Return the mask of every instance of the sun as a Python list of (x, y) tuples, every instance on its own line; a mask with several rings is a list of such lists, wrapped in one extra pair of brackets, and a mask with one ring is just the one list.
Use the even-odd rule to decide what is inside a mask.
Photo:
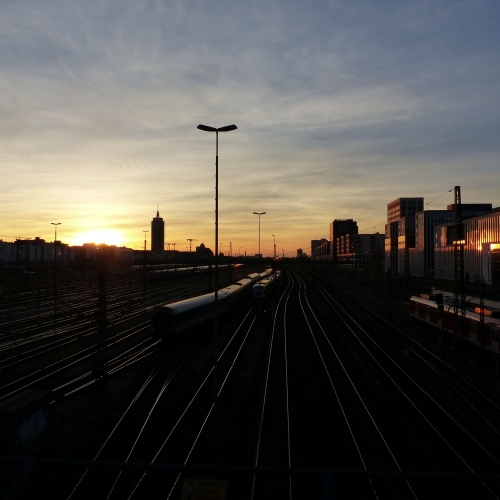
[(75, 244), (79, 246), (85, 243), (91, 243), (112, 245), (121, 246), (123, 245), (123, 238), (120, 232), (114, 230), (102, 229), (98, 229), (90, 231), (77, 234), (75, 238), (76, 243)]

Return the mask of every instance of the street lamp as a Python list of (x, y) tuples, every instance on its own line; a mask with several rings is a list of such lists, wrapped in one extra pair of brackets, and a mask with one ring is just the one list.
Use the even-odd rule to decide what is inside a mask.
[(60, 222), (56, 223), (50, 223), (56, 227), (54, 227), (55, 233), (54, 241), (58, 240), (57, 239), (57, 226), (61, 224)]
[(266, 214), (266, 212), (254, 212), (252, 213), (258, 215), (259, 219), (259, 251), (258, 253), (261, 258), (260, 243), (260, 216), (264, 214)]
[(57, 265), (57, 247), (56, 243), (57, 239), (57, 226), (61, 224), (60, 222), (56, 223), (50, 223), (55, 226), (54, 228), (55, 232), (54, 241), (54, 326), (56, 326), (57, 322), (57, 275), (56, 271)]
[[(200, 130), (208, 132), (215, 132), (216, 136), (216, 160), (215, 164), (216, 168), (215, 177), (216, 184), (215, 185), (215, 285), (214, 308), (214, 341), (213, 345), (214, 365), (214, 414), (216, 445), (217, 445), (217, 395), (218, 391), (217, 368), (217, 346), (218, 324), (218, 262), (217, 247), (219, 246), (218, 241), (218, 132), (228, 132), (238, 129), (234, 124), (218, 128), (199, 124), (197, 128)], [(216, 448), (216, 458), (217, 456), (217, 447)]]
[[(218, 128), (199, 124), (197, 128), (200, 130), (208, 132), (216, 132), (216, 172), (215, 176), (216, 180), (215, 191), (215, 290), (217, 293), (218, 285), (218, 262), (217, 247), (219, 246), (218, 239), (218, 132), (227, 132), (238, 129), (234, 124)], [(216, 292), (215, 297), (215, 324), (214, 328), (217, 329), (218, 298)]]
[(274, 239), (274, 260), (276, 260), (276, 245), (275, 238), (276, 238), (274, 234), (272, 235)]

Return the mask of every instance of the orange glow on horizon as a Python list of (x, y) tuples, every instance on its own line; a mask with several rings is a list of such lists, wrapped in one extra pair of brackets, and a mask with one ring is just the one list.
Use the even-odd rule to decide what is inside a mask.
[(110, 245), (123, 246), (124, 239), (122, 234), (118, 231), (114, 230), (100, 229), (94, 230), (80, 233), (73, 237), (70, 243), (72, 245), (80, 246), (86, 243), (105, 244)]

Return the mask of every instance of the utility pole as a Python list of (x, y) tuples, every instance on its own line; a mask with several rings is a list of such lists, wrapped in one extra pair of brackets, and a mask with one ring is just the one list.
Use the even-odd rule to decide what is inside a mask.
[(107, 339), (106, 296), (106, 273), (103, 266), (100, 266), (98, 271), (99, 281), (98, 298), (97, 321), (97, 333), (95, 349), (93, 359), (93, 373), (95, 381), (101, 381), (105, 379), (107, 374)]
[(55, 236), (54, 237), (54, 329), (57, 324), (57, 226), (61, 224), (60, 222), (56, 223), (51, 223), (51, 225), (54, 225)]
[(464, 247), (463, 230), (461, 212), (461, 193), (460, 186), (454, 186), (454, 250), (454, 343), (456, 343), (459, 327), (459, 321), (458, 317), (459, 309), (459, 303), (462, 317), (461, 322), (463, 337), (465, 334), (465, 303), (464, 280)]
[(484, 325), (484, 278), (481, 274), (480, 289), (480, 321), (479, 330), (481, 338), (481, 345), (482, 349), (481, 351), (481, 355), (484, 361), (484, 349), (485, 345), (484, 330), (485, 332)]
[[(175, 253), (175, 248), (176, 244), (174, 241), (173, 243), (170, 244), (173, 245), (173, 250)], [(176, 261), (174, 261), (174, 270), (176, 267)]]
[(190, 258), (193, 262), (193, 267), (197, 267), (195, 265), (196, 257), (196, 253), (193, 260), (191, 255), (192, 247), (191, 248), (192, 241), (197, 241), (197, 239), (190, 238), (186, 238), (188, 239), (186, 240), (190, 242), (189, 246)]

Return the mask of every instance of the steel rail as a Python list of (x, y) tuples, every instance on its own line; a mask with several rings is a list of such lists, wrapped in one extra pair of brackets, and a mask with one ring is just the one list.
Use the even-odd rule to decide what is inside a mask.
[[(440, 410), (481, 449), (496, 462), (500, 464), (500, 461), (496, 458), (480, 443), (447, 411), (412, 377), (393, 359), (379, 345), (334, 298), (328, 295), (331, 306), (338, 314), (340, 310), (344, 313), (339, 315), (340, 318), (358, 341), (365, 351), (417, 412), (465, 467), (470, 473), (475, 473), (474, 469), (469, 464), (466, 459), (462, 456), (432, 423), (429, 419), (394, 378), (387, 371), (366, 346), (349, 324), (348, 320), (376, 346), (381, 354), (403, 374)], [(483, 485), (494, 498), (498, 498), (493, 492), (484, 482)]]
[[(175, 353), (170, 355), (167, 359), (161, 359), (150, 372), (147, 376), (144, 382), (120, 417), (118, 421), (106, 438), (91, 461), (95, 462), (103, 452), (114, 435), (146, 391), (153, 381), (161, 374), (162, 370), (174, 360), (174, 365), (175, 369), (170, 371), (167, 376), (163, 381), (159, 392), (156, 393), (155, 400), (153, 406), (147, 415), (140, 428), (124, 461), (128, 462), (149, 420), (156, 405), (175, 375), (192, 353), (192, 352), (179, 364), (175, 367), (175, 363), (180, 355), (185, 346), (181, 346), (181, 349)], [(90, 469), (88, 467), (84, 472), (67, 498), (69, 500), (81, 486)], [(121, 475), (122, 470), (120, 470), (107, 496), (109, 498), (113, 491)]]
[[(304, 298), (310, 313), (313, 317), (342, 369), (346, 376), (356, 396), (360, 402), (380, 439), (387, 451), (398, 471), (401, 473), (402, 469), (380, 428), (377, 424), (373, 416), (350, 375), (346, 367), (342, 362), (337, 352), (331, 343), (308, 300), (306, 292)], [(355, 437), (355, 433), (347, 415), (347, 412), (343, 405), (329, 369), (320, 348), (314, 333), (299, 295), (300, 304), (307, 324), (321, 361), (341, 409), (344, 418), (362, 463), (364, 469), (368, 471), (366, 460), (363, 456), (360, 445)], [(418, 498), (409, 482), (405, 480), (410, 493), (414, 498)], [(378, 499), (377, 489), (370, 477), (370, 482), (374, 494)], [(297, 278), (305, 288), (305, 282), (297, 274)]]
[[(190, 400), (172, 427), (149, 463), (153, 464), (157, 460), (165, 446), (181, 423), (207, 383), (209, 381), (215, 367), (213, 364), (203, 380), (198, 386)], [(251, 308), (245, 315), (243, 319), (217, 358), (217, 362), (219, 363), (236, 337), (243, 325), (246, 321), (251, 312)], [(214, 403), (212, 403), (207, 413), (192, 445), (185, 460), (187, 462), (209, 418), (212, 413), (214, 407)], [(132, 498), (146, 477), (147, 471), (145, 471), (135, 485), (127, 498)], [(240, 349), (252, 328), (255, 318), (254, 318), (240, 346)], [(218, 398), (225, 384), (226, 377), (218, 392), (217, 396)], [(177, 476), (171, 490), (172, 492), (180, 476)], [(238, 353), (241, 351), (238, 349)]]
[[(268, 353), (266, 364), (265, 376), (261, 406), (254, 461), (254, 467), (258, 466), (261, 455), (264, 423), (268, 404), (268, 399), (271, 371), (271, 367), (276, 330), (276, 324), (278, 315), (278, 311), (283, 300), (284, 300), (284, 306), (283, 319), (285, 334), (285, 350), (286, 348), (286, 311), (288, 303), (293, 287), (293, 283), (288, 274), (287, 275), (288, 281), (285, 289), (280, 296), (273, 318), (273, 323), (269, 340)], [(287, 382), (285, 387), (286, 393), (287, 427), (287, 437), (288, 467), (291, 467), (291, 450), (290, 429), (289, 406), (288, 374), (286, 373), (285, 377)], [(252, 481), (250, 498), (253, 500), (257, 484), (257, 477), (253, 474)], [(292, 487), (290, 475), (288, 480), (289, 498), (291, 498)]]

